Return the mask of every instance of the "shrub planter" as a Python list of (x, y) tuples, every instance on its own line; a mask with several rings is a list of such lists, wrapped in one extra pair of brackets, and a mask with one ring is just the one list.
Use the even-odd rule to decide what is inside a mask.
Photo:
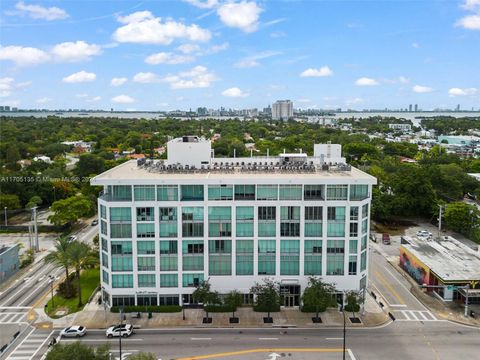
[(229, 323), (232, 324), (238, 324), (239, 322), (239, 318), (237, 317), (230, 317), (229, 319)]
[(271, 317), (264, 317), (263, 319), (264, 323), (269, 324), (269, 323), (273, 323), (273, 318)]
[(349, 317), (350, 322), (353, 323), (362, 323), (360, 318), (354, 317)]
[(202, 321), (203, 324), (211, 324), (212, 322), (212, 318), (210, 317), (206, 318), (208, 317), (204, 317)]
[(312, 322), (315, 323), (322, 323), (322, 321), (321, 317), (312, 317)]

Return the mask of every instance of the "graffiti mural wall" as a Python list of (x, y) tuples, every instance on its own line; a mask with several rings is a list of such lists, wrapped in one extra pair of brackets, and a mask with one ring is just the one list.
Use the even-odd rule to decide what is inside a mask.
[(400, 265), (417, 283), (422, 284), (427, 284), (431, 285), (430, 281), (429, 270), (426, 266), (408, 251), (402, 247), (400, 247)]

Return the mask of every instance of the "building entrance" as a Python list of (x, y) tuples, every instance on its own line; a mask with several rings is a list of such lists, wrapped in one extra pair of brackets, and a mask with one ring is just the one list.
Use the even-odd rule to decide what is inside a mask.
[(280, 294), (283, 298), (282, 302), (284, 307), (292, 307), (299, 306), (300, 304), (300, 285), (287, 285), (283, 284), (281, 285), (280, 286)]

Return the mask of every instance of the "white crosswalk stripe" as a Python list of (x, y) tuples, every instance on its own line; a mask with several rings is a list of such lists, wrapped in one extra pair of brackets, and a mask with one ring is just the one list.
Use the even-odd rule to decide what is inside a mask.
[(411, 310), (410, 310), (394, 310), (393, 312), (396, 318), (396, 321), (442, 321), (438, 319), (429, 311)]
[(0, 324), (16, 324), (24, 322), (26, 322), (26, 318), (27, 314), (26, 312), (2, 312), (4, 313), (0, 313)]
[(48, 332), (32, 329), (28, 334), (22, 341), (10, 354), (5, 360), (31, 360), (35, 356), (38, 351), (47, 341), (50, 337), (53, 332)]

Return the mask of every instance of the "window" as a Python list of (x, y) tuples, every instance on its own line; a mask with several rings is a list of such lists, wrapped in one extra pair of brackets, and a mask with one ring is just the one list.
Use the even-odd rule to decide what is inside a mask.
[(155, 237), (155, 224), (153, 223), (138, 223), (137, 226), (137, 237), (140, 238), (151, 238)]
[(177, 241), (160, 241), (160, 255), (177, 255), (178, 253), (178, 245)]
[(183, 287), (197, 287), (200, 283), (204, 281), (204, 277), (203, 273), (198, 273), (194, 274), (183, 274), (182, 279), (182, 283)]
[(324, 200), (324, 185), (304, 185), (304, 200)]
[(101, 234), (106, 235), (107, 235), (107, 222), (103, 220), (100, 221)]
[(231, 207), (208, 207), (209, 227), (209, 237), (231, 237)]
[(366, 234), (367, 233), (368, 225), (368, 219), (364, 219), (363, 221), (362, 219), (362, 234)]
[(112, 271), (133, 271), (133, 267), (132, 256), (124, 255), (119, 255), (121, 256), (116, 255), (112, 255), (112, 260), (111, 258), (112, 266)]
[(156, 283), (155, 274), (138, 274), (138, 287), (156, 287)]
[(141, 254), (154, 255), (155, 253), (155, 242), (153, 241), (138, 241), (137, 244), (137, 254)]
[(258, 207), (258, 219), (261, 220), (275, 220), (276, 218), (276, 207), (272, 206), (273, 207)]
[(367, 266), (367, 251), (363, 251), (361, 254), (361, 264), (360, 271), (365, 271)]
[(176, 185), (158, 185), (157, 188), (157, 200), (160, 201), (178, 201), (178, 186)]
[(236, 240), (236, 275), (254, 275), (253, 259), (254, 261), (254, 244), (253, 240)]
[(133, 275), (129, 274), (112, 274), (112, 287), (115, 288), (133, 288)]
[(318, 220), (322, 220), (323, 218), (323, 208), (321, 207), (315, 206), (317, 207), (305, 207), (305, 220), (313, 220), (311, 221)]
[(160, 271), (177, 271), (178, 267), (178, 245), (177, 241), (160, 241)]
[(160, 287), (178, 287), (178, 275), (176, 274), (160, 274)]
[(348, 186), (349, 185), (327, 185), (327, 200), (347, 200)]
[(102, 252), (101, 255), (102, 262), (102, 266), (108, 269), (109, 265), (108, 260), (108, 255)]
[(280, 185), (279, 188), (279, 199), (282, 200), (302, 200), (302, 185)]
[(290, 206), (287, 207), (283, 206), (280, 208), (281, 212), (281, 216), (280, 233), (282, 237), (300, 237), (300, 207)]
[(231, 240), (209, 240), (209, 275), (219, 276), (220, 275), (231, 275)]
[(178, 234), (177, 229), (177, 207), (169, 207), (163, 208), (159, 208), (160, 237), (177, 237)]
[(363, 200), (368, 198), (368, 185), (350, 185), (350, 196), (349, 196), (351, 201), (356, 201)]
[(115, 201), (131, 201), (132, 199), (132, 189), (130, 185), (109, 185), (107, 188), (107, 192), (112, 200)]
[(345, 207), (327, 207), (327, 236), (337, 237), (341, 237), (345, 236)]
[(182, 207), (182, 237), (203, 237), (204, 235), (203, 211), (203, 207)]
[(350, 220), (352, 221), (356, 221), (358, 220), (359, 212), (359, 207), (350, 207)]
[(362, 251), (366, 249), (367, 247), (368, 239), (366, 234), (362, 236), (361, 243), (361, 249)]
[(102, 237), (101, 240), (101, 246), (103, 251), (108, 252), (108, 240)]
[(323, 215), (323, 207), (305, 207), (305, 222), (304, 237), (321, 237), (323, 232), (323, 225), (322, 221)]
[(132, 254), (132, 242), (130, 241), (111, 241), (111, 254), (114, 255), (125, 255)]
[(300, 242), (297, 240), (281, 240), (280, 257), (280, 275), (299, 275), (299, 264)]
[(156, 267), (155, 266), (155, 257), (137, 257), (137, 265), (138, 271), (155, 271)]
[(184, 240), (182, 243), (182, 250), (183, 258), (182, 256), (183, 267), (183, 271), (200, 270), (204, 270), (204, 244), (203, 240)]
[(135, 296), (118, 296), (112, 295), (112, 306), (135, 306)]
[(305, 251), (304, 260), (304, 275), (322, 275), (322, 240), (305, 240), (305, 244), (304, 253)]
[[(159, 298), (159, 305), (179, 305), (179, 296), (177, 295), (160, 295)], [(178, 284), (178, 279), (177, 282)]]
[(364, 218), (368, 217), (369, 211), (369, 206), (370, 205), (366, 204), (362, 206), (362, 218)]
[(155, 201), (155, 185), (134, 185), (134, 200), (137, 201)]
[(349, 231), (350, 237), (357, 237), (358, 235), (358, 223), (350, 223), (350, 233)]
[(154, 208), (152, 207), (142, 207), (140, 208), (136, 208), (137, 220), (138, 221), (154, 221)]
[(107, 271), (103, 270), (102, 271), (102, 281), (107, 284), (109, 284), (109, 273)]
[(235, 185), (235, 200), (255, 200), (255, 185)]
[(254, 219), (254, 207), (236, 207), (236, 237), (253, 237), (254, 227), (253, 221)]
[(276, 269), (276, 240), (258, 240), (258, 275), (275, 275)]
[(208, 199), (211, 200), (233, 200), (233, 187), (232, 185), (228, 185), (222, 184), (224, 185), (209, 185), (208, 188)]
[(355, 255), (350, 255), (349, 257), (348, 274), (351, 275), (357, 275), (357, 256)]
[(202, 185), (181, 185), (181, 201), (204, 201), (204, 186)]
[(358, 240), (349, 240), (349, 253), (352, 254), (356, 254), (358, 251)]
[(272, 237), (276, 236), (276, 207), (258, 207), (258, 237)]
[(257, 185), (257, 197), (256, 195), (257, 200), (278, 200), (278, 185)]
[(110, 237), (113, 238), (131, 238), (132, 236), (132, 228), (131, 224), (121, 223), (119, 224), (110, 224)]
[(100, 205), (100, 217), (103, 219), (107, 219), (106, 208), (106, 206), (102, 205)]
[(131, 208), (129, 207), (111, 207), (110, 210), (110, 221), (113, 222), (131, 222)]
[(327, 240), (327, 275), (344, 275), (344, 240)]

